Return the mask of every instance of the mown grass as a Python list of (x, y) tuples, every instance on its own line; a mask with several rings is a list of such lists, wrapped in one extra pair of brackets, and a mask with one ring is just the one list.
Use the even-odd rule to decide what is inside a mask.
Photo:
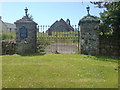
[(118, 63), (119, 58), (115, 58), (96, 56), (83, 55), (75, 54), (47, 54), (43, 55), (37, 54), (26, 54), (20, 55), (14, 54), (16, 55), (8, 55), (0, 56), (1, 57), (2, 57), (2, 67), (3, 71), (2, 74), (2, 87), (7, 88), (117, 88), (118, 86)]

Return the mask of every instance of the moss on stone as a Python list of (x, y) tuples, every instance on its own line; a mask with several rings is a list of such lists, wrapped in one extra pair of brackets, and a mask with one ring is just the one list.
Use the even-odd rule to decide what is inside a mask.
[(79, 25), (84, 23), (97, 22), (99, 23), (100, 22), (98, 17), (94, 16), (85, 16), (79, 21)]

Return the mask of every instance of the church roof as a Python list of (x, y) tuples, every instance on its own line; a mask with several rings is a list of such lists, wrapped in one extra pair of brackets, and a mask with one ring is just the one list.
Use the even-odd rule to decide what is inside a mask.
[(49, 29), (49, 30), (54, 31), (62, 32), (73, 31), (75, 29), (70, 25), (69, 25), (61, 18), (58, 22), (58, 20), (54, 23), (53, 23)]

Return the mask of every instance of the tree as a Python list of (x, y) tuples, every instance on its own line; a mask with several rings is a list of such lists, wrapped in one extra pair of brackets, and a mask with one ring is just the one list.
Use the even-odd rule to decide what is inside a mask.
[(118, 2), (112, 2), (108, 1), (104, 2), (99, 1), (97, 2), (90, 2), (95, 5), (99, 8), (105, 8), (106, 10), (102, 13), (100, 13), (100, 18), (102, 22), (100, 25), (100, 27), (102, 30), (103, 34), (110, 34), (111, 31), (112, 35), (119, 36), (120, 38), (120, 21), (119, 23), (120, 17), (120, 1)]
[(33, 16), (29, 14), (28, 13), (28, 17), (32, 20), (34, 20)]

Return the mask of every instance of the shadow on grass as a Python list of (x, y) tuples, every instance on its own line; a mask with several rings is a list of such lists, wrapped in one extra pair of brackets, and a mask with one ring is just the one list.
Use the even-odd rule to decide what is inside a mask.
[(17, 55), (24, 56), (42, 56), (46, 54), (47, 53), (22, 53), (24, 54), (19, 54)]
[(106, 61), (116, 62), (117, 63), (120, 59), (120, 57), (110, 56), (105, 56), (97, 55), (95, 56), (97, 60)]
[(84, 58), (90, 58), (94, 60), (105, 61), (116, 62), (117, 64), (119, 60), (120, 62), (120, 57), (113, 56), (109, 56), (99, 55), (85, 55)]

